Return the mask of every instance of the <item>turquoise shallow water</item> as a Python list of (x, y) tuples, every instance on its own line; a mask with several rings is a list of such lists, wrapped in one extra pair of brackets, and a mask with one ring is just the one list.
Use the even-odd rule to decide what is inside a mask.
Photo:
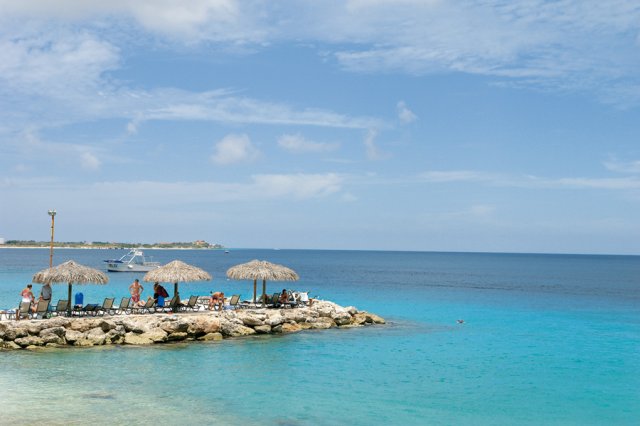
[[(345, 305), (353, 305), (385, 316), (388, 326), (300, 333), (278, 337), (264, 337), (182, 345), (58, 350), (44, 353), (0, 352), (0, 423), (85, 424), (89, 418), (95, 423), (170, 424), (180, 421), (226, 424), (311, 425), (428, 424), (637, 424), (640, 414), (640, 258), (629, 256), (576, 256), (371, 252), (236, 250), (228, 254), (210, 251), (160, 251), (151, 253), (162, 263), (177, 258), (203, 267), (214, 275), (213, 283), (181, 284), (181, 295), (204, 294), (212, 289), (249, 296), (252, 283), (228, 281), (223, 276), (229, 266), (256, 258), (287, 264), (298, 271), (302, 280), (292, 286)], [(48, 265), (48, 250), (0, 250), (0, 307), (16, 305), (18, 293), (34, 272)], [(110, 274), (111, 282), (108, 286), (78, 286), (88, 302), (109, 296), (122, 297), (135, 274)], [(100, 268), (102, 259), (114, 256), (114, 251), (58, 250), (54, 263), (70, 258)], [(66, 293), (66, 286), (54, 286), (54, 300)], [(283, 285), (271, 282), (269, 290), (278, 291)]]

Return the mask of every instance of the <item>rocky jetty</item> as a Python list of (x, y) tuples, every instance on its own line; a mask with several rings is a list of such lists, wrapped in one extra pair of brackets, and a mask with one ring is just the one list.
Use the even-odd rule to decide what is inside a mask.
[(47, 347), (112, 345), (145, 345), (198, 340), (203, 341), (261, 334), (271, 334), (290, 333), (311, 329), (346, 328), (385, 323), (384, 319), (376, 315), (350, 307), (343, 307), (328, 301), (315, 301), (313, 306), (289, 309), (253, 309), (227, 310), (220, 312), (203, 311), (197, 312), (181, 312), (176, 314), (110, 315), (95, 317), (57, 317), (42, 320), (0, 321), (0, 350), (23, 349), (36, 349)]

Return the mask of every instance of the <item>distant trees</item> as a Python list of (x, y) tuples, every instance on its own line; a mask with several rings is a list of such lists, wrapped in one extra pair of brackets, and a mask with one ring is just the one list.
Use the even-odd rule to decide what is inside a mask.
[[(225, 247), (219, 244), (211, 244), (201, 240), (193, 242), (172, 242), (150, 243), (131, 243), (109, 242), (98, 241), (88, 242), (54, 242), (55, 247), (82, 248), (116, 248), (129, 249), (142, 247), (150, 249), (155, 248), (162, 248), (169, 249), (174, 248), (211, 249), (220, 249)], [(25, 247), (49, 247), (51, 241), (19, 240), (7, 240), (4, 246)]]

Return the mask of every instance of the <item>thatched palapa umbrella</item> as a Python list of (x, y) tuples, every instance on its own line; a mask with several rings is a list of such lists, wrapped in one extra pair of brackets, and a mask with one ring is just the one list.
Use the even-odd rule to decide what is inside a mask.
[(300, 278), (295, 271), (282, 265), (276, 264), (266, 261), (252, 260), (252, 261), (234, 266), (228, 269), (226, 274), (228, 278), (238, 280), (253, 279), (254, 283), (253, 303), (256, 304), (256, 283), (259, 278), (263, 281), (263, 307), (265, 303), (266, 287), (266, 281), (295, 281)]
[(200, 268), (190, 265), (178, 260), (173, 261), (168, 263), (147, 273), (142, 279), (146, 282), (174, 282), (174, 296), (178, 294), (178, 282), (209, 281), (213, 278), (209, 273)]
[(71, 302), (72, 292), (72, 284), (86, 284), (90, 283), (99, 284), (106, 284), (109, 280), (106, 274), (96, 269), (81, 265), (71, 260), (56, 266), (40, 271), (33, 276), (32, 281), (35, 283), (45, 284), (68, 283), (68, 314), (71, 315), (72, 300)]

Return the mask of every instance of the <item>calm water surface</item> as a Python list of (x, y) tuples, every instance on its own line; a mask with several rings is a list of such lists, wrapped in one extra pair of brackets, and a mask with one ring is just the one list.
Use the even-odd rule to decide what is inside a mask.
[[(177, 259), (202, 267), (214, 275), (213, 282), (181, 284), (181, 295), (205, 294), (214, 289), (249, 297), (253, 283), (229, 281), (223, 276), (228, 267), (256, 258), (286, 264), (298, 272), (302, 280), (286, 287), (310, 291), (312, 295), (378, 313), (390, 322), (387, 326), (307, 332), (277, 337), (269, 336), (209, 343), (144, 347), (109, 347), (32, 352), (0, 352), (0, 423), (86, 424), (89, 418), (93, 423), (168, 424), (187, 421), (211, 424), (324, 425), (419, 424), (637, 424), (640, 417), (640, 257), (335, 251), (233, 250), (228, 254), (218, 251), (150, 251), (162, 263)], [(0, 308), (17, 306), (20, 291), (35, 272), (48, 266), (48, 250), (4, 250), (0, 250)], [(74, 291), (83, 291), (86, 302), (125, 296), (131, 280), (144, 274), (110, 273), (107, 286), (75, 286)], [(71, 259), (90, 266), (102, 267), (102, 260), (124, 254), (120, 251), (56, 250), (54, 264)], [(54, 301), (66, 295), (66, 285), (54, 286)], [(282, 283), (268, 283), (268, 292), (281, 291)]]

